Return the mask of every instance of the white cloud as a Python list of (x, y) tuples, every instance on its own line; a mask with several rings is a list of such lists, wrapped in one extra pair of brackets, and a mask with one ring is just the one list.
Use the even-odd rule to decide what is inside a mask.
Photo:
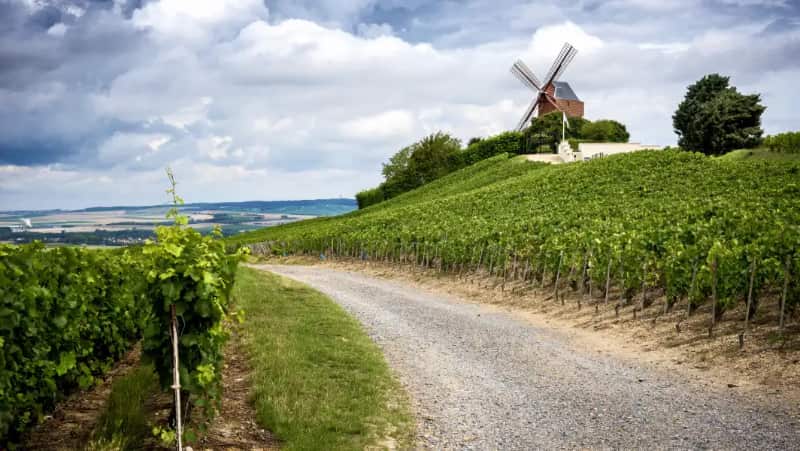
[[(79, 155), (92, 155), (83, 160), (36, 168), (0, 167), (0, 208), (79, 206), (119, 203), (153, 203), (163, 201), (163, 166), (175, 167), (187, 200), (228, 200), (347, 196), (380, 181), (380, 164), (393, 153), (428, 133), (443, 130), (465, 140), (513, 128), (533, 95), (507, 71), (512, 61), (521, 56), (541, 78), (566, 40), (580, 51), (563, 76), (585, 102), (589, 119), (612, 118), (626, 123), (634, 140), (659, 144), (675, 143), (670, 117), (689, 84), (710, 71), (729, 73), (744, 92), (762, 91), (768, 107), (764, 127), (772, 131), (796, 121), (796, 64), (779, 57), (800, 47), (797, 33), (771, 37), (754, 37), (763, 24), (751, 23), (727, 29), (710, 28), (692, 36), (666, 36), (646, 30), (636, 40), (611, 31), (615, 24), (593, 23), (587, 26), (561, 19), (522, 36), (496, 36), (476, 44), (448, 47), (406, 40), (388, 24), (356, 22), (349, 32), (333, 23), (294, 19), (276, 21), (259, 0), (206, 2), (152, 1), (132, 14), (144, 51), (114, 61), (113, 77), (91, 86), (84, 78), (47, 80), (26, 91), (0, 90), (1, 110), (43, 115), (51, 130), (75, 130), (90, 137), (97, 124), (121, 124)], [(552, 6), (538, 9), (540, 14), (556, 20), (564, 11)], [(55, 74), (86, 73), (80, 60)], [(104, 174), (115, 184), (112, 190), (92, 189)], [(634, 0), (636, 8), (659, 9), (658, 2)], [(364, 8), (367, 0), (358, 0), (342, 8)], [(529, 7), (527, 15), (535, 16), (538, 8)], [(524, 30), (524, 20), (511, 27)], [(73, 36), (74, 24), (63, 38)]]
[(341, 133), (347, 138), (370, 141), (375, 140), (381, 140), (393, 137), (399, 137), (403, 138), (408, 136), (414, 131), (414, 117), (409, 111), (394, 110), (384, 112), (374, 115), (362, 117), (346, 121), (341, 126)]
[(171, 39), (180, 38), (196, 41), (201, 40), (211, 32), (222, 26), (246, 23), (253, 20), (266, 19), (268, 15), (268, 11), (261, 0), (159, 0), (161, 1), (147, 3), (144, 7), (134, 12), (132, 20), (135, 26), (169, 36)]
[(540, 28), (534, 33), (527, 51), (531, 55), (538, 60), (545, 58), (548, 54), (553, 56), (549, 59), (552, 61), (561, 49), (564, 43), (568, 42), (574, 46), (578, 50), (580, 54), (590, 54), (599, 51), (604, 45), (603, 40), (596, 36), (587, 33), (584, 29), (572, 22), (566, 22), (564, 23)]

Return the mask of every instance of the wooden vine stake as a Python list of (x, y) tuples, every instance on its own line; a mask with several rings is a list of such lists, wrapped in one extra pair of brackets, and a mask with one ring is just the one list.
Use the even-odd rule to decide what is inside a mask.
[[(560, 253), (559, 261), (557, 269), (555, 282), (554, 293), (554, 297), (557, 302), (559, 299), (559, 289), (558, 291), (559, 285), (560, 273), (563, 257), (563, 249)], [(563, 304), (563, 298), (562, 300), (562, 306)]]
[(790, 268), (791, 260), (790, 255), (787, 255), (785, 259), (784, 272), (784, 284), (781, 298), (780, 313), (779, 323), (779, 327), (781, 331), (784, 329), (785, 321), (785, 308), (786, 300), (788, 292), (788, 288), (790, 276)]
[(612, 262), (612, 258), (609, 258), (606, 275), (606, 281), (604, 299), (604, 303), (608, 305), (609, 298), (610, 284), (611, 278), (610, 278)]
[(176, 430), (176, 443), (178, 451), (182, 451), (182, 426), (180, 381), (179, 368), (178, 334), (177, 329), (176, 307), (173, 303), (170, 308), (171, 310), (171, 331), (173, 358), (173, 384), (171, 387), (174, 391), (175, 412)]
[(642, 268), (642, 283), (641, 288), (642, 294), (640, 306), (640, 310), (643, 312), (646, 307), (648, 302), (647, 295), (647, 288), (646, 284), (647, 278), (647, 263), (645, 262)]
[(718, 299), (717, 286), (718, 261), (716, 255), (713, 260), (711, 265), (712, 281), (712, 306), (711, 323), (708, 331), (709, 339), (713, 333), (713, 329), (716, 324), (717, 308)]
[(544, 289), (545, 285), (546, 262), (547, 258), (547, 253), (545, 253), (544, 258), (542, 261), (541, 270), (541, 278), (540, 289)]
[[(175, 391), (174, 403), (176, 428), (176, 445), (178, 451), (182, 451), (182, 423), (180, 387), (179, 356), (176, 307), (174, 303), (170, 305), (170, 335), (172, 343), (173, 371), (173, 384), (171, 388)], [(166, 192), (172, 196), (173, 207), (170, 211), (167, 216), (170, 217), (174, 214), (176, 228), (180, 228), (181, 224), (178, 206), (183, 204), (183, 200), (178, 195), (176, 189), (176, 182), (171, 168), (169, 166), (166, 171), (171, 187)], [(284, 253), (285, 251), (285, 242), (284, 244)]]
[(749, 284), (747, 302), (745, 316), (744, 327), (743, 331), (739, 336), (739, 346), (741, 349), (744, 345), (744, 334), (748, 332), (749, 325), (750, 313), (752, 305), (753, 295), (754, 281), (756, 269), (756, 259), (754, 258), (751, 266)]
[(698, 264), (696, 261), (693, 266), (693, 270), (689, 290), (687, 294), (687, 312), (686, 316), (688, 318), (691, 314), (692, 298), (695, 288), (696, 281), (698, 270)]

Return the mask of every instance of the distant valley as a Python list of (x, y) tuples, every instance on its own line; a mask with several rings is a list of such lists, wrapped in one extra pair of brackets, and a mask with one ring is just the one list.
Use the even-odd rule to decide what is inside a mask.
[[(154, 227), (171, 222), (165, 217), (170, 205), (152, 205), (148, 206), (122, 206), (94, 207), (78, 210), (44, 210), (0, 211), (0, 242), (24, 243), (36, 240), (51, 244), (77, 244), (119, 246), (139, 243), (153, 236)], [(318, 199), (314, 200), (230, 202), (186, 204), (180, 207), (181, 213), (189, 217), (189, 226), (204, 232), (209, 232), (216, 226), (220, 227), (224, 235), (229, 236), (242, 232), (320, 216), (333, 216), (349, 212), (357, 207), (354, 199)]]

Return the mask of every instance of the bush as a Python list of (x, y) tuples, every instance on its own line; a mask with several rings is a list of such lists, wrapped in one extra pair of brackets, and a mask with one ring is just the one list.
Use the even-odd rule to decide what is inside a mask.
[(581, 140), (597, 142), (628, 142), (630, 136), (625, 126), (617, 121), (604, 119), (591, 122), (586, 122), (582, 127), (580, 131)]
[(383, 184), (379, 186), (371, 189), (367, 189), (360, 192), (355, 195), (359, 210), (367, 207), (381, 202), (385, 200), (384, 195), (383, 188)]
[(786, 132), (775, 135), (768, 136), (764, 138), (763, 145), (771, 151), (775, 152), (796, 154), (800, 153), (800, 132)]
[(475, 141), (464, 150), (461, 155), (461, 166), (467, 166), (477, 162), (503, 153), (518, 154), (522, 153), (522, 142), (523, 136), (521, 132), (509, 131), (487, 138)]

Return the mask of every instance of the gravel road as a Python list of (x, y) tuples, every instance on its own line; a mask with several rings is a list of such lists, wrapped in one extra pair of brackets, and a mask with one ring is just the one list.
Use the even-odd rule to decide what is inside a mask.
[(359, 274), (317, 267), (265, 265), (261, 268), (304, 282), (329, 295), (362, 323), (410, 393), (418, 420), (418, 447), (425, 449), (471, 449), (480, 450), (604, 448), (608, 449), (800, 449), (800, 423), (784, 409), (750, 401), (736, 393), (735, 389), (711, 389), (662, 370), (582, 349), (559, 330), (535, 326), (506, 312)]

